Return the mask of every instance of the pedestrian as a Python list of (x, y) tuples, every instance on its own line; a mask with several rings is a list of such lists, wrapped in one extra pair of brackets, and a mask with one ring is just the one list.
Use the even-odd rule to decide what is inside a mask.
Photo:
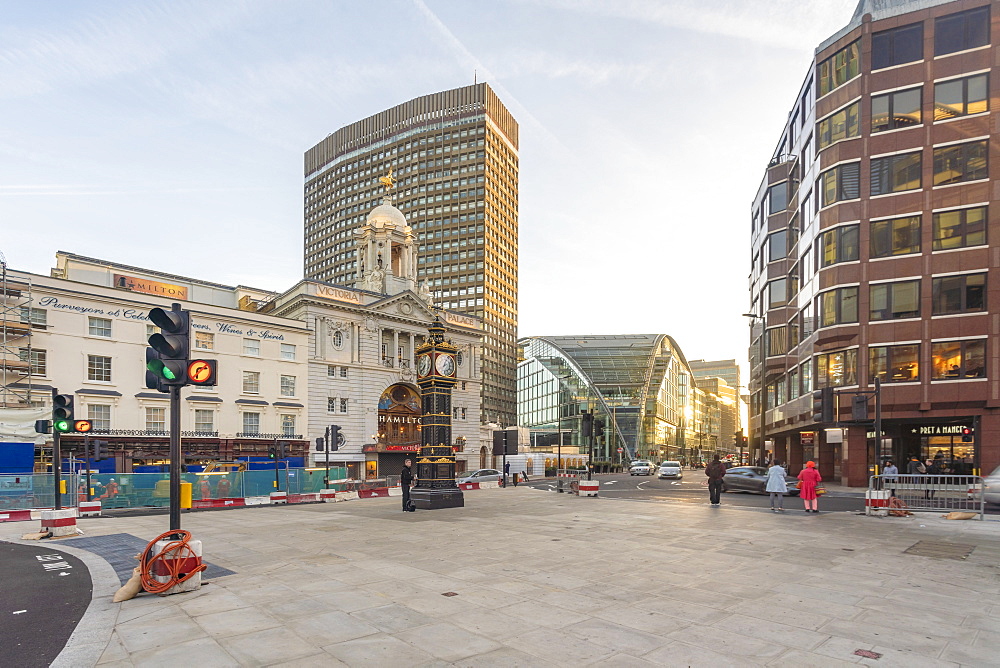
[[(922, 481), (917, 480), (916, 476), (926, 474), (926, 467), (915, 455), (910, 457), (907, 466), (907, 475), (914, 476), (907, 481), (916, 486), (912, 489), (918, 489), (922, 485)], [(925, 498), (928, 491), (925, 489)]]
[[(785, 478), (787, 473), (783, 466), (781, 461), (776, 460), (773, 465), (767, 470), (766, 490), (770, 495), (770, 503), (772, 512), (778, 511), (783, 513), (783, 496), (788, 490)], [(774, 505), (777, 500), (777, 507)]]
[(514, 471), (516, 472), (513, 473), (512, 479), (514, 487), (517, 487), (519, 482), (519, 472)]
[(507, 479), (510, 472), (510, 462), (505, 462), (503, 468), (503, 486), (505, 487), (507, 483)]
[(886, 486), (890, 487), (890, 496), (895, 496), (895, 482), (897, 481), (898, 471), (892, 460), (886, 460), (883, 470), (883, 480)]
[(822, 482), (822, 478), (816, 467), (815, 462), (808, 461), (805, 468), (799, 473), (797, 477), (800, 481), (800, 498), (802, 498), (805, 506), (805, 512), (818, 513), (817, 500), (818, 502), (818, 496), (816, 492), (817, 485)]
[(708, 478), (708, 484), (710, 495), (710, 503), (714, 506), (719, 506), (723, 484), (722, 480), (726, 472), (725, 466), (720, 462), (719, 455), (715, 454), (712, 461), (705, 470), (706, 475)]
[(400, 482), (402, 490), (402, 510), (405, 512), (411, 512), (415, 511), (415, 506), (410, 498), (410, 487), (414, 480), (414, 476), (411, 469), (412, 464), (412, 460), (407, 458), (401, 471), (400, 478)]
[[(940, 475), (941, 471), (933, 459), (927, 459), (925, 463), (925, 474), (929, 476), (935, 476)], [(925, 493), (925, 499), (933, 499), (935, 495), (933, 484), (937, 480), (929, 479)]]

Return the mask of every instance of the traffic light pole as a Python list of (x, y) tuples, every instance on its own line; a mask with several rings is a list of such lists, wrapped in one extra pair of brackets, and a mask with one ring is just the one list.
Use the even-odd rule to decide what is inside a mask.
[(170, 531), (181, 531), (180, 511), (181, 442), (180, 433), (181, 423), (180, 406), (180, 386), (170, 386), (170, 435), (169, 439), (170, 459), (169, 481), (170, 503)]
[(279, 460), (280, 454), (278, 444), (278, 439), (275, 439), (274, 444), (274, 448), (275, 456), (274, 460), (275, 482), (275, 490), (280, 492), (279, 471)]
[(325, 448), (326, 472), (324, 488), (329, 490), (330, 484), (330, 477), (329, 473), (330, 467), (330, 461), (329, 457), (330, 451), (330, 430), (328, 426), (324, 438)]
[(92, 501), (90, 464), (91, 460), (90, 448), (89, 433), (86, 433), (84, 437), (85, 472), (86, 480), (86, 497), (88, 502)]
[(62, 455), (61, 450), (60, 433), (57, 429), (53, 429), (53, 462), (54, 484), (54, 509), (58, 510), (62, 509), (61, 486), (62, 479), (61, 474), (61, 463)]

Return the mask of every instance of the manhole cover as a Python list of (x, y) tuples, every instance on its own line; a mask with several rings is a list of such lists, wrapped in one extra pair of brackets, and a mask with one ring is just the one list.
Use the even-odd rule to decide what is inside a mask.
[(975, 545), (940, 541), (919, 541), (904, 551), (904, 553), (933, 558), (963, 560), (967, 558), (975, 548)]
[(879, 659), (882, 655), (880, 653), (868, 650), (862, 649), (856, 649), (854, 654), (861, 657), (872, 659)]
[(458, 593), (456, 592), (445, 592), (441, 595), (448, 597), (453, 597), (458, 595)]

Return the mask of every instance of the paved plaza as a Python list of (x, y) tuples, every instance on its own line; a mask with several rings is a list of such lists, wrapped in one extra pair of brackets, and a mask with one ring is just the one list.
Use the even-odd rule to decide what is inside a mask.
[[(936, 515), (879, 519), (842, 511), (807, 516), (794, 499), (784, 514), (735, 507), (572, 497), (523, 488), (468, 491), (465, 508), (402, 514), (398, 498), (185, 514), (183, 526), (204, 542), (205, 559), (235, 574), (214, 577), (200, 591), (161, 598), (147, 594), (118, 605), (110, 602), (119, 580), (111, 566), (65, 539), (52, 543), (86, 559), (95, 580), (95, 602), (55, 665), (76, 666), (447, 666), (841, 666), (995, 666), (1000, 648), (1000, 522), (946, 521)], [(88, 537), (126, 533), (148, 540), (166, 529), (166, 516), (88, 519), (80, 522)], [(9, 539), (28, 528), (28, 523), (0, 524), (0, 538)]]

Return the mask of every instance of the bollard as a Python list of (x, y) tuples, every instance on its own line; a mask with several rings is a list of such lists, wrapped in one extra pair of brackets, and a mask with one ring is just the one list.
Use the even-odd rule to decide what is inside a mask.
[(77, 534), (77, 508), (68, 508), (70, 509), (52, 510), (43, 510), (41, 513), (41, 532), (50, 532), (53, 537), (59, 537)]
[(320, 501), (325, 503), (326, 502), (336, 502), (336, 491), (333, 489), (324, 489), (320, 491)]
[(78, 505), (79, 509), (79, 517), (97, 517), (101, 516), (102, 504), (98, 499), (93, 501), (80, 501)]
[(193, 491), (193, 487), (192, 483), (186, 482), (180, 482), (180, 500), (179, 507), (182, 508), (188, 509), (192, 508)]
[(599, 481), (595, 480), (580, 480), (578, 484), (579, 496), (597, 497), (599, 489)]
[(270, 504), (287, 504), (287, 492), (282, 491), (270, 492)]

